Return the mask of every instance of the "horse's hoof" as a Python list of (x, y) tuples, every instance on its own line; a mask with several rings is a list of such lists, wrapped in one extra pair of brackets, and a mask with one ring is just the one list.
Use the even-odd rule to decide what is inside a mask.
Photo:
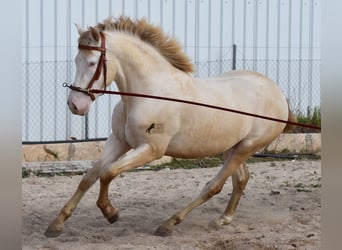
[(161, 226), (160, 225), (154, 233), (154, 235), (163, 237), (167, 236), (171, 236), (172, 234), (172, 230), (169, 229), (165, 227)]
[(118, 219), (119, 217), (117, 213), (116, 214), (108, 218), (107, 219), (110, 224), (111, 224), (115, 223)]
[(221, 222), (217, 219), (210, 221), (209, 226), (209, 228), (213, 229), (217, 229), (216, 230), (220, 228), (222, 226)]
[(46, 230), (44, 234), (45, 236), (50, 238), (55, 237), (57, 237), (62, 234), (62, 233), (64, 229), (64, 225), (59, 225), (53, 224), (51, 223)]
[(219, 229), (221, 226), (228, 225), (232, 222), (233, 217), (231, 216), (221, 216), (221, 217), (210, 222), (209, 225), (210, 228)]

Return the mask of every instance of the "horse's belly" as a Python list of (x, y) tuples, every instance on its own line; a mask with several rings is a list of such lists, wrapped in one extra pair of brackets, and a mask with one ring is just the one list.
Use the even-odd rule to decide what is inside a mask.
[(220, 146), (207, 144), (207, 145), (199, 143), (200, 144), (198, 144), (194, 146), (190, 146), (176, 147), (172, 146), (168, 148), (165, 154), (166, 155), (179, 158), (189, 158), (187, 159), (196, 158), (200, 158), (204, 157), (213, 156), (223, 152), (230, 148), (228, 145), (221, 144)]
[(232, 132), (228, 130), (226, 131), (216, 131), (212, 132), (208, 131), (205, 133), (195, 133), (195, 131), (191, 131), (180, 133), (171, 140), (165, 154), (171, 156), (181, 158), (198, 158), (216, 155), (225, 151), (231, 148), (243, 138), (245, 133), (242, 131), (235, 131), (235, 133), (229, 133)]
[(207, 150), (201, 151), (197, 149), (188, 149), (190, 150), (185, 149), (181, 150), (177, 150), (171, 149), (166, 151), (165, 155), (173, 157), (187, 159), (191, 159), (207, 157), (216, 155), (221, 153), (225, 151), (226, 150), (213, 150), (212, 148)]

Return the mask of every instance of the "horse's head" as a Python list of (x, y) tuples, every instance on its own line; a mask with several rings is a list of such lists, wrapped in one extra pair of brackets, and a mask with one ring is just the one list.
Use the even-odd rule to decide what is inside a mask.
[(105, 39), (104, 35), (94, 28), (89, 28), (89, 30), (84, 31), (80, 26), (76, 25), (80, 36), (78, 45), (79, 51), (75, 59), (76, 67), (76, 73), (75, 80), (71, 88), (72, 90), (69, 95), (68, 100), (68, 105), (72, 113), (80, 115), (84, 115), (88, 113), (92, 102), (99, 95), (88, 92), (89, 89), (106, 89), (107, 82), (111, 82), (107, 78), (106, 51)]

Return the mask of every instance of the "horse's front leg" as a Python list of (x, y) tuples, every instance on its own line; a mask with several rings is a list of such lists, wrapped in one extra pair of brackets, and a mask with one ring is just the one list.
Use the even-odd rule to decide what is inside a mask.
[(101, 170), (109, 164), (115, 161), (118, 157), (126, 152), (130, 148), (126, 144), (121, 141), (115, 136), (111, 134), (108, 138), (105, 146), (104, 151), (100, 159), (95, 166), (84, 175), (75, 192), (61, 210), (59, 214), (49, 225), (44, 234), (48, 237), (57, 237), (63, 232), (64, 228), (64, 223), (71, 215), (75, 209), (77, 205), (83, 196), (92, 185), (96, 182), (99, 177)]
[(118, 218), (118, 209), (112, 206), (110, 201), (108, 197), (108, 190), (110, 182), (117, 176), (122, 173), (143, 165), (161, 157), (163, 155), (157, 154), (152, 150), (151, 146), (147, 144), (143, 144), (133, 150), (129, 151), (114, 163), (101, 170), (100, 177), (100, 190), (98, 199), (97, 204), (101, 210), (104, 216), (110, 223), (114, 223)]
[(99, 171), (102, 166), (102, 162), (99, 160), (97, 164), (83, 177), (76, 190), (72, 196), (64, 206), (61, 210), (59, 214), (49, 225), (44, 234), (48, 237), (57, 237), (63, 232), (64, 228), (64, 223), (71, 215), (80, 201), (83, 196), (90, 187), (95, 183), (98, 178)]

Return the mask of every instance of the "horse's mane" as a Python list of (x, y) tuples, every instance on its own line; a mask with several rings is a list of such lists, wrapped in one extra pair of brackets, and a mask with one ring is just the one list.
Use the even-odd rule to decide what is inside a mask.
[[(103, 30), (114, 31), (121, 31), (132, 34), (139, 38), (143, 41), (148, 43), (158, 50), (160, 54), (164, 57), (175, 67), (185, 72), (190, 73), (194, 72), (194, 67), (187, 55), (182, 51), (182, 47), (178, 41), (174, 38), (169, 35), (164, 34), (161, 28), (153, 25), (147, 22), (145, 18), (133, 20), (128, 17), (120, 16), (119, 18), (113, 19), (112, 17), (108, 18), (102, 23), (98, 23), (95, 27), (90, 27), (100, 31), (105, 31)], [(85, 32), (79, 37), (79, 42), (85, 41), (89, 39), (89, 32)]]

